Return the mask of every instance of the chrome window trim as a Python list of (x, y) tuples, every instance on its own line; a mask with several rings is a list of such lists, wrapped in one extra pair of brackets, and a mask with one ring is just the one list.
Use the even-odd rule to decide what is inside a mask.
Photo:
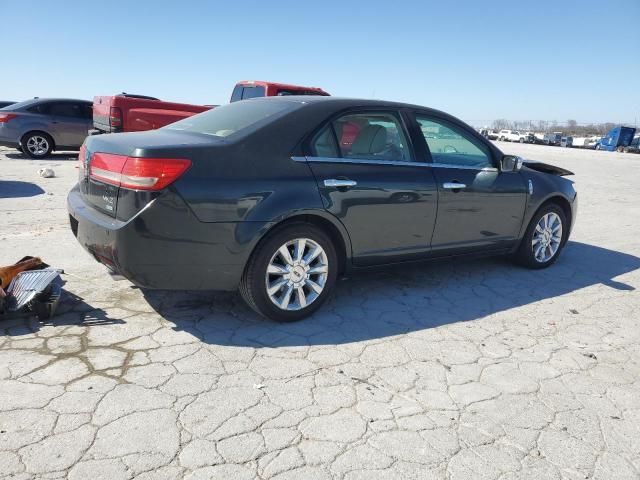
[(451, 168), (467, 170), (471, 170), (492, 172), (496, 172), (499, 170), (494, 167), (480, 167), (464, 166), (453, 164), (440, 163), (422, 162), (393, 161), (383, 160), (353, 159), (342, 158), (302, 156), (292, 156), (291, 160), (298, 162), (335, 163), (359, 164), (376, 165), (384, 165), (405, 166), (429, 168)]
[(432, 163), (431, 165), (435, 168), (451, 168), (469, 170), (485, 171), (492, 172), (498, 172), (498, 168), (494, 167), (479, 167), (465, 166), (453, 164), (439, 163)]

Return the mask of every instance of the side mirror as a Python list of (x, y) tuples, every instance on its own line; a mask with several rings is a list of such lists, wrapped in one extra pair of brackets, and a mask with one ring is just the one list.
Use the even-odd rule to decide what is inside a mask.
[(519, 171), (522, 167), (523, 163), (523, 159), (520, 157), (512, 155), (504, 155), (502, 158), (500, 166), (501, 166), (501, 171), (506, 172), (515, 172)]

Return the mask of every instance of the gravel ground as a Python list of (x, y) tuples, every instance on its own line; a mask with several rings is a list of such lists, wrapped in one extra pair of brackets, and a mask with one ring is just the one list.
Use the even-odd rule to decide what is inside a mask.
[[(640, 183), (640, 156), (503, 143), (503, 151), (557, 164), (575, 172), (581, 207), (572, 239), (556, 265), (544, 271), (525, 271), (500, 258), (415, 267), (341, 280), (334, 296), (316, 316), (296, 324), (275, 324), (252, 315), (236, 294), (140, 292), (125, 281), (115, 282), (77, 244), (68, 227), (64, 197), (77, 176), (74, 155), (58, 155), (46, 161), (32, 161), (9, 149), (0, 148), (0, 264), (10, 264), (25, 255), (36, 255), (66, 271), (65, 298), (56, 317), (46, 324), (23, 320), (0, 323), (0, 477), (18, 479), (305, 479), (394, 479), (639, 478), (640, 466)], [(54, 168), (57, 177), (44, 180), (36, 172), (43, 166)]]

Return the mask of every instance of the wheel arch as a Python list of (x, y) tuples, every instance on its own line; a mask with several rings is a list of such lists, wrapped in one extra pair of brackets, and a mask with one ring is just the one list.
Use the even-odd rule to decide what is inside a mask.
[(323, 230), (331, 239), (335, 247), (339, 262), (339, 274), (343, 273), (350, 267), (351, 255), (351, 242), (345, 227), (328, 213), (313, 210), (296, 212), (288, 216), (275, 221), (261, 236), (253, 246), (249, 255), (247, 258), (250, 258), (261, 243), (274, 233), (292, 224), (299, 223), (305, 223), (314, 225)]
[[(558, 193), (554, 193), (549, 196), (542, 201), (538, 207), (531, 216), (528, 223), (525, 227), (525, 231), (529, 224), (536, 216), (540, 210), (547, 206), (551, 204), (555, 204), (559, 206), (562, 210), (569, 226), (573, 225), (573, 214), (570, 201), (565, 197)], [(563, 245), (566, 243), (569, 237), (569, 232), (568, 232), (563, 241)]]

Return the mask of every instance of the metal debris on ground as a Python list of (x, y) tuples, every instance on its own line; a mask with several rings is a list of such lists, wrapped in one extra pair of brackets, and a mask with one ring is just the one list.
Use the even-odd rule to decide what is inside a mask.
[(59, 269), (51, 268), (38, 257), (25, 257), (12, 266), (0, 267), (0, 320), (20, 316), (27, 316), (36, 315), (41, 321), (53, 316), (61, 296), (62, 288), (62, 281), (59, 275), (64, 272)]

